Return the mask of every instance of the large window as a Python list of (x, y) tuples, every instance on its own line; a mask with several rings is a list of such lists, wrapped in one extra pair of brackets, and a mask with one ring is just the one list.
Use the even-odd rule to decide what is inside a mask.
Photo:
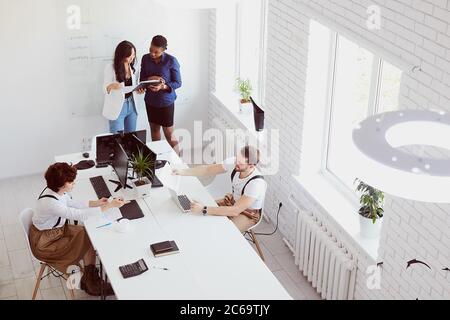
[(262, 93), (264, 46), (266, 6), (267, 0), (240, 0), (237, 3), (219, 7), (216, 12), (216, 92), (227, 95), (233, 91), (236, 77), (251, 80), (254, 95), (258, 100), (262, 98)]
[[(399, 106), (400, 85), (402, 74), (401, 70), (386, 61), (381, 57), (336, 32), (329, 30), (331, 42), (330, 46), (329, 91), (325, 146), (322, 172), (330, 178), (353, 191), (355, 176), (352, 167), (352, 153), (354, 149), (352, 141), (352, 130), (357, 124), (369, 116), (377, 113), (397, 110)], [(315, 32), (313, 27), (310, 32)]]

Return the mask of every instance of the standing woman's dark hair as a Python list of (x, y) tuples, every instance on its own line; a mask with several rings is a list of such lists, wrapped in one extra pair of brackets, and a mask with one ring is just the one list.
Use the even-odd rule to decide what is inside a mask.
[[(133, 49), (136, 54), (136, 48), (131, 42), (127, 41), (121, 41), (116, 48), (114, 58), (114, 67), (116, 76), (116, 80), (120, 83), (126, 81), (126, 72), (124, 64), (124, 60), (132, 55)], [(134, 73), (135, 71), (134, 65), (136, 58), (135, 58), (130, 65)]]

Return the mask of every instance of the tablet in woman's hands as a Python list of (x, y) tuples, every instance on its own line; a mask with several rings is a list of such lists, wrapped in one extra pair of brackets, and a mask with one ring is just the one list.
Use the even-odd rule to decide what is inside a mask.
[(157, 86), (162, 83), (161, 82), (160, 79), (155, 79), (151, 80), (142, 81), (132, 90), (135, 91), (136, 91), (140, 89), (146, 89), (151, 86)]

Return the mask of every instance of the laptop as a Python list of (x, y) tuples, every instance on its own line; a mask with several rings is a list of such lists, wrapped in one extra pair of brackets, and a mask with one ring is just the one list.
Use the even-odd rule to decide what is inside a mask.
[(168, 188), (170, 193), (173, 200), (181, 210), (185, 213), (186, 213), (191, 211), (190, 206), (191, 202), (187, 196), (185, 195), (178, 195), (176, 191), (170, 188)]

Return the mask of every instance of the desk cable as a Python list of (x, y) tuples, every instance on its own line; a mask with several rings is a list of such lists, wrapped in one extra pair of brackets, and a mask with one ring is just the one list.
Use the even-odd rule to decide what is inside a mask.
[(268, 236), (274, 235), (277, 232), (279, 224), (279, 216), (281, 209), (283, 205), (281, 201), (279, 204), (277, 215), (276, 222), (276, 226), (274, 231), (270, 233), (256, 233), (255, 231), (255, 235), (259, 235)]

